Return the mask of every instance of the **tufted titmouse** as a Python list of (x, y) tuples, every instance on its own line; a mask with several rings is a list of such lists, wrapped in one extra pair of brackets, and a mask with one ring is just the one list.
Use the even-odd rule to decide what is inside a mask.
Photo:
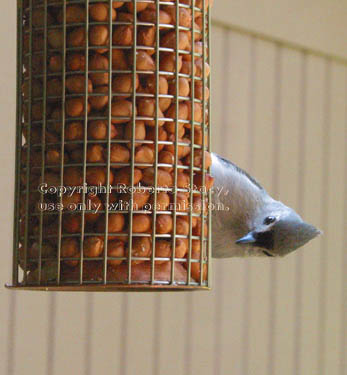
[(243, 256), (283, 256), (302, 246), (321, 233), (318, 229), (302, 220), (296, 212), (282, 203), (271, 198), (263, 187), (255, 180), (237, 166), (216, 154), (212, 154), (212, 160), (211, 173), (215, 180), (212, 195), (212, 215), (212, 237), (213, 241), (212, 256), (218, 258)]

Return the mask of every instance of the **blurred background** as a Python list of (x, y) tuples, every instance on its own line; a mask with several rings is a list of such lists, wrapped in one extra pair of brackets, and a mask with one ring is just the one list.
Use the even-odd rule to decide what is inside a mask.
[(337, 0), (294, 0), (290, 2), (283, 0), (215, 0), (213, 13), (212, 60), (213, 102), (213, 150), (232, 160), (255, 176), (271, 194), (297, 210), (304, 218), (324, 231), (324, 235), (284, 259), (235, 259), (214, 261), (214, 283), (212, 292), (151, 294), (145, 293), (123, 294), (9, 292), (2, 286), (11, 280), (15, 129), (16, 21), (16, 5), (14, 0), (3, 0), (0, 15), (0, 37), (2, 48), (0, 63), (0, 147), (1, 165), (0, 228), (3, 258), (0, 263), (0, 373), (8, 375), (37, 374), (72, 374), (211, 375), (346, 375), (346, 287), (347, 283), (346, 224), (347, 54), (347, 3)]

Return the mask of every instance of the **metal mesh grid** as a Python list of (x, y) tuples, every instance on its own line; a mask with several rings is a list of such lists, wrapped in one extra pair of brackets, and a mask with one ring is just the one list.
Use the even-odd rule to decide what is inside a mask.
[[(18, 85), (16, 187), (13, 276), (13, 287), (60, 290), (78, 290), (201, 289), (210, 287), (211, 250), (210, 177), (207, 173), (211, 140), (210, 134), (209, 67), (209, 0), (172, 2), (163, 1), (27, 0), (18, 0)], [(172, 154), (172, 162), (160, 161), (162, 150)], [(96, 201), (101, 208), (96, 215), (88, 211)], [(168, 198), (170, 203), (163, 208), (162, 198)], [(67, 194), (64, 189), (70, 185), (81, 192), (70, 189)], [(121, 195), (129, 205), (123, 207)], [(139, 207), (134, 203), (145, 197)], [(163, 218), (163, 228), (157, 224)], [(92, 196), (97, 187), (99, 194)], [(145, 136), (141, 136), (141, 130), (145, 129)]]

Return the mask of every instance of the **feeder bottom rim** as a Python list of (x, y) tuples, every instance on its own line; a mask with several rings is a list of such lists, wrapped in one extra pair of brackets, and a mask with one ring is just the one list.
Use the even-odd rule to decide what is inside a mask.
[(92, 285), (93, 284), (85, 285), (72, 285), (74, 284), (54, 285), (15, 285), (5, 284), (5, 288), (12, 290), (41, 291), (71, 292), (144, 292), (142, 291), (151, 292), (169, 292), (180, 291), (184, 292), (191, 291), (209, 291), (212, 289), (206, 286), (186, 285), (163, 285), (157, 284), (151, 285), (137, 284), (110, 284), (102, 285), (104, 284)]

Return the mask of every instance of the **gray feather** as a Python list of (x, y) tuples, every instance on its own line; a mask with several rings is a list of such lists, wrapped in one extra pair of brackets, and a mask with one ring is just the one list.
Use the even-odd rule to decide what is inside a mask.
[[(271, 198), (264, 188), (252, 177), (234, 164), (216, 154), (212, 154), (212, 162), (211, 173), (215, 180), (212, 195), (212, 231), (213, 247), (212, 251), (213, 257), (218, 258), (240, 256), (282, 256), (301, 246), (320, 233), (316, 228), (304, 222), (296, 212), (282, 203)], [(271, 234), (273, 241), (273, 248), (267, 249), (256, 243), (245, 245), (236, 244), (236, 241), (252, 231), (262, 234)], [(263, 225), (264, 219), (268, 216), (276, 216), (277, 222), (270, 228)]]

